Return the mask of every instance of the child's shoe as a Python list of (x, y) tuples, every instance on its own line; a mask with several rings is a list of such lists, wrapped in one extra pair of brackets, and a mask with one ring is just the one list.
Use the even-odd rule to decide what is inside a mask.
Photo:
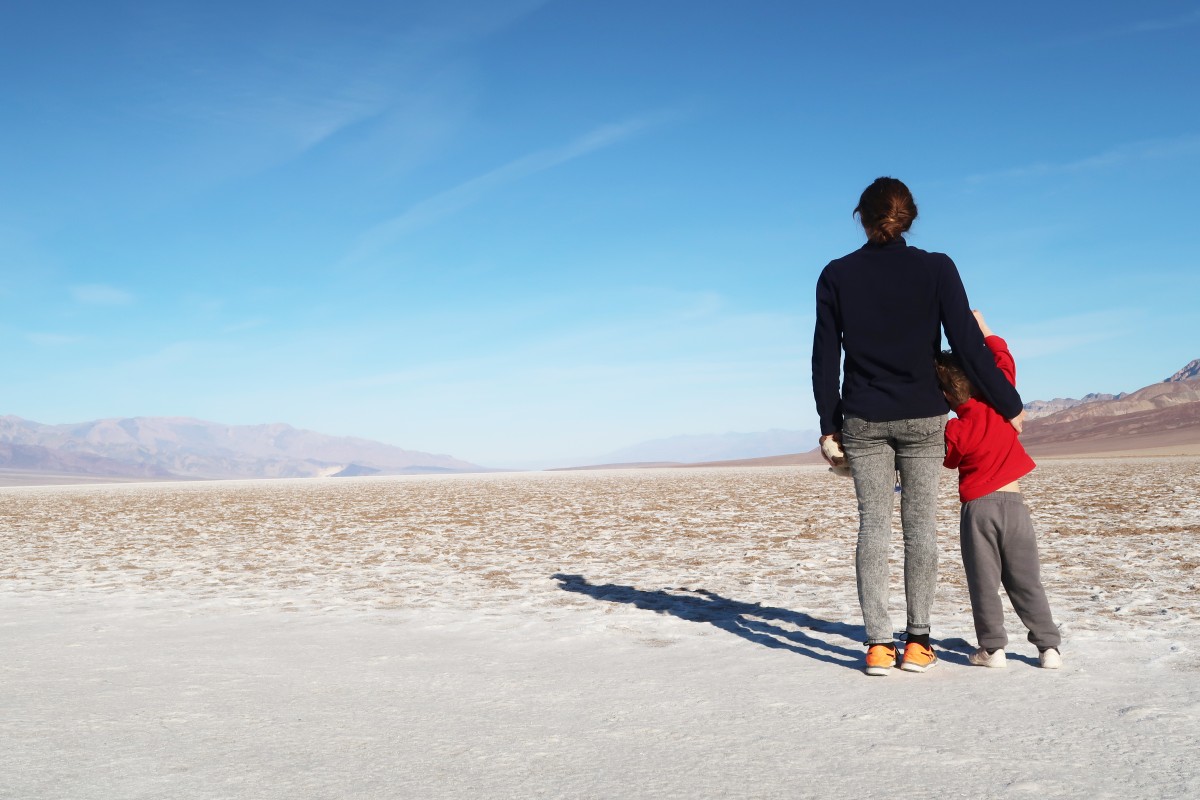
[(986, 648), (979, 648), (968, 656), (969, 663), (973, 665), (991, 668), (1006, 668), (1006, 655), (1003, 648), (997, 649), (990, 653)]
[(909, 642), (905, 648), (901, 669), (910, 672), (923, 672), (935, 666), (938, 662), (937, 656), (929, 646), (916, 642)]
[(1048, 648), (1039, 652), (1039, 667), (1046, 669), (1057, 669), (1061, 668), (1062, 664), (1061, 656), (1057, 648)]
[(869, 646), (866, 657), (866, 666), (865, 671), (867, 675), (876, 676), (882, 676), (887, 675), (889, 670), (896, 665), (896, 647), (891, 644), (875, 644)]

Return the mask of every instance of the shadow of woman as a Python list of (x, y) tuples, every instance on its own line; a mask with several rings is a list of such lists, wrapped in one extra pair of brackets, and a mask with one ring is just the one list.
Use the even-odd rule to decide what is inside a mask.
[(559, 582), (562, 590), (588, 595), (598, 600), (626, 603), (638, 608), (675, 616), (688, 621), (706, 623), (760, 645), (787, 650), (830, 664), (856, 669), (861, 669), (862, 651), (861, 646), (851, 649), (830, 642), (809, 632), (839, 636), (857, 644), (864, 640), (863, 628), (819, 619), (804, 613), (732, 600), (702, 589), (697, 590), (681, 589), (647, 591), (616, 584), (591, 584), (583, 576), (558, 573), (551, 577)]

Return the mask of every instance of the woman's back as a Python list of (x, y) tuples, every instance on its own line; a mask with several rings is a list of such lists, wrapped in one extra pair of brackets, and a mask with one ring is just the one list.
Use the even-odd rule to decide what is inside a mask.
[[(883, 245), (870, 244), (827, 265), (818, 285), (818, 307), (840, 331), (840, 344), (845, 353), (845, 381), (841, 389), (844, 413), (877, 422), (931, 416), (947, 411), (933, 371), (933, 358), (940, 349), (942, 297), (941, 288), (947, 273), (957, 274), (949, 257), (907, 246), (902, 237)], [(826, 377), (824, 389), (828, 393), (837, 392), (836, 377), (831, 381)], [(829, 348), (833, 363), (838, 360), (836, 352)]]

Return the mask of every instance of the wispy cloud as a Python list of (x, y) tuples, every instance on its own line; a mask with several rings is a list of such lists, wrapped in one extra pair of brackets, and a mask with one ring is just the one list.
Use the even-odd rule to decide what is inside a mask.
[[(357, 53), (347, 48), (329, 65), (318, 59), (311, 74), (304, 74), (293, 86), (306, 87), (330, 71), (340, 76), (339, 83), (327, 87), (325, 95), (315, 105), (321, 113), (314, 115), (283, 115), (296, 121), (298, 137), (298, 155), (321, 144), (346, 129), (369, 119), (386, 116), (400, 106), (408, 123), (415, 117), (429, 117), (431, 102), (419, 89), (441, 84), (449, 66), (461, 58), (461, 53), (477, 43), (497, 35), (552, 1), (547, 0), (452, 0), (431, 5), (425, 12), (428, 16), (418, 25), (391, 36), (365, 37), (358, 43), (367, 45), (365, 53)], [(437, 116), (455, 116), (443, 110), (435, 110)], [(348, 64), (358, 66), (342, 74)]]
[(256, 318), (230, 324), (222, 328), (221, 332), (227, 334), (237, 333), (259, 328), (267, 324), (266, 320)]
[(528, 339), (506, 341), (504, 347), (451, 359), (431, 359), (386, 372), (372, 372), (342, 381), (340, 386), (355, 390), (393, 386), (445, 385), (460, 382), (492, 382), (492, 391), (498, 391), (496, 383), (512, 383), (516, 390), (552, 395), (563, 382), (586, 384), (598, 393), (612, 388), (617, 375), (637, 376), (637, 383), (651, 382), (668, 386), (675, 380), (667, 376), (689, 376), (686, 382), (711, 379), (713, 370), (720, 371), (722, 382), (731, 370), (743, 382), (750, 373), (757, 377), (800, 374), (796, 369), (782, 370), (780, 365), (804, 359), (803, 325), (796, 315), (730, 309), (722, 297), (713, 292), (659, 294), (657, 303), (621, 317), (596, 320), (582, 316), (557, 324)]
[(84, 341), (83, 337), (75, 335), (37, 332), (24, 333), (24, 338), (30, 343), (40, 347), (58, 347), (67, 346)]
[(342, 266), (353, 264), (373, 255), (397, 239), (411, 232), (434, 224), (475, 204), (504, 186), (629, 140), (673, 118), (674, 112), (661, 112), (598, 127), (564, 145), (533, 152), (414, 204), (397, 216), (370, 229), (360, 237), (342, 262)]
[(1178, 16), (1144, 20), (1136, 23), (1128, 28), (1125, 32), (1132, 33), (1154, 32), (1178, 29), (1200, 24), (1200, 9), (1194, 9), (1189, 12)]
[(1015, 180), (1069, 174), (1079, 174), (1146, 161), (1195, 157), (1200, 154), (1200, 136), (1191, 135), (1169, 139), (1152, 139), (1121, 145), (1100, 153), (1068, 161), (1045, 161), (991, 172), (974, 174), (967, 177), (967, 183), (977, 184), (1000, 180)]
[(500, 35), (550, 0), (446, 0), (437, 3), (397, 4), (366, 17), (333, 13), (335, 3), (317, 2), (311, 10), (315, 25), (277, 19), (266, 7), (249, 9), (241, 24), (231, 29), (225, 16), (200, 4), (186, 13), (162, 4), (146, 4), (122, 21), (121, 37), (137, 55), (137, 83), (127, 90), (133, 100), (125, 109), (143, 126), (154, 127), (154, 143), (129, 168), (152, 169), (161, 192), (193, 191), (253, 176), (297, 162), (316, 151), (366, 148), (365, 139), (387, 138), (387, 153), (402, 152), (406, 160), (417, 161), (465, 123), (462, 108), (472, 102), (478, 43)]
[(1111, 27), (1089, 30), (1041, 42), (1039, 47), (1054, 49), (1146, 34), (1177, 30), (1200, 24), (1200, 9), (1194, 9), (1186, 13), (1174, 16), (1143, 19), (1116, 25)]
[(1134, 334), (1143, 315), (1141, 311), (1134, 309), (1116, 309), (1104, 311), (1074, 315), (1016, 327), (1009, 339), (1013, 351), (1020, 358), (1036, 358), (1066, 352), (1105, 341), (1123, 338)]
[(132, 304), (135, 296), (124, 290), (106, 285), (94, 284), (78, 285), (70, 287), (70, 293), (75, 302), (86, 305), (107, 306), (119, 306)]
[(135, 376), (144, 376), (178, 368), (213, 352), (213, 348), (205, 342), (184, 340), (164, 344), (151, 351), (113, 362), (104, 368), (111, 374), (118, 377), (126, 375)]

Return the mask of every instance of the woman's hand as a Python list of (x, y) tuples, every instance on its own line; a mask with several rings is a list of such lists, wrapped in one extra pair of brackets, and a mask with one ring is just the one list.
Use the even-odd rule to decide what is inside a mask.
[(1009, 421), (1019, 435), (1023, 430), (1023, 424), (1027, 415), (1024, 409), (1018, 416), (1010, 420)]
[(841, 435), (839, 431), (838, 433), (828, 434), (820, 437), (819, 442), (822, 455), (829, 465), (833, 467), (842, 467), (846, 466), (847, 460), (841, 446)]

